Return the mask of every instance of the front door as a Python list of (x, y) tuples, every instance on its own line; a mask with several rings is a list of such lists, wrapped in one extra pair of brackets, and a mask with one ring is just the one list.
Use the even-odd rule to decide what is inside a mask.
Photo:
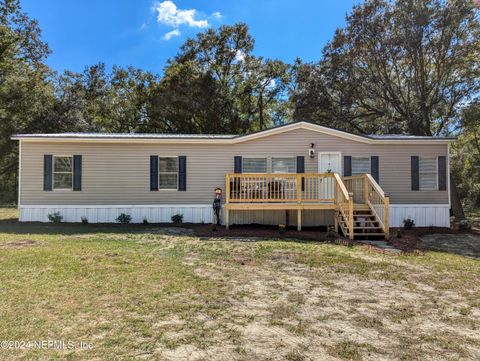
[(319, 155), (319, 164), (318, 173), (337, 173), (341, 176), (342, 175), (341, 162), (341, 152), (320, 152)]
[[(341, 152), (319, 152), (319, 160), (318, 173), (337, 173), (341, 176), (342, 175), (341, 156)], [(322, 198), (334, 198), (334, 189), (335, 181), (333, 178), (329, 178), (323, 180), (322, 184), (320, 184), (320, 191), (322, 195)]]

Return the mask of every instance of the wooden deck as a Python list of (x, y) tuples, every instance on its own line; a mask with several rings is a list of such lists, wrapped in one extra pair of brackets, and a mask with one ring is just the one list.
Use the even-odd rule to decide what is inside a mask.
[(273, 173), (267, 174), (251, 173), (226, 174), (226, 208), (225, 222), (228, 230), (230, 219), (230, 212), (237, 210), (297, 210), (297, 229), (302, 230), (302, 210), (335, 210), (335, 225), (336, 231), (340, 228), (345, 235), (352, 239), (357, 235), (377, 235), (380, 231), (387, 237), (389, 230), (389, 198), (369, 174), (351, 177), (341, 178), (337, 173)]

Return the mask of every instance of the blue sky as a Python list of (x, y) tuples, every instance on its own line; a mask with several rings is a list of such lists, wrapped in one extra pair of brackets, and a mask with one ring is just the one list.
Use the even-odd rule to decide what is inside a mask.
[(47, 41), (53, 53), (46, 62), (55, 70), (62, 71), (66, 69), (80, 72), (87, 65), (103, 61), (109, 67), (115, 64), (125, 66), (130, 65), (161, 74), (166, 61), (177, 53), (180, 46), (186, 39), (207, 28), (239, 22), (248, 23), (252, 36), (256, 39), (254, 53), (261, 56), (291, 62), (298, 56), (308, 62), (320, 59), (322, 46), (332, 37), (336, 28), (345, 25), (345, 16), (359, 0), (175, 0), (159, 1), (143, 0), (22, 0), (22, 7), (31, 17), (37, 19), (43, 32), (43, 39)]

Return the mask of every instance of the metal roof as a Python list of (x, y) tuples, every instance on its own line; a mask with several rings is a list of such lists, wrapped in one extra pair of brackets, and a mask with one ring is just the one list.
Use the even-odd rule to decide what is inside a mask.
[(417, 143), (422, 142), (451, 142), (457, 138), (451, 137), (425, 136), (417, 136), (397, 134), (373, 135), (360, 135), (320, 125), (307, 121), (299, 121), (281, 125), (271, 128), (243, 135), (215, 134), (175, 134), (153, 133), (62, 133), (40, 134), (18, 134), (13, 136), (12, 139), (20, 140), (24, 139), (39, 140), (48, 139), (60, 141), (67, 141), (72, 139), (76, 139), (88, 141), (118, 141), (129, 140), (162, 141), (170, 143), (179, 142), (193, 142), (197, 143), (205, 141), (217, 141), (223, 143), (240, 142), (281, 132), (291, 129), (303, 128), (317, 131), (343, 138), (351, 139), (367, 143), (399, 142), (408, 141)]
[(430, 136), (416, 136), (412, 135), (394, 134), (372, 134), (367, 136), (370, 138), (375, 139), (389, 140), (387, 139), (398, 140), (403, 140), (401, 139), (409, 140), (413, 140), (417, 139), (426, 140), (430, 139), (434, 140), (453, 139), (457, 139), (453, 137)]
[(110, 139), (131, 139), (129, 138), (138, 139), (231, 139), (237, 137), (237, 135), (216, 134), (212, 135), (206, 134), (176, 134), (154, 133), (45, 133), (43, 134), (18, 134), (13, 137), (18, 138), (87, 138)]

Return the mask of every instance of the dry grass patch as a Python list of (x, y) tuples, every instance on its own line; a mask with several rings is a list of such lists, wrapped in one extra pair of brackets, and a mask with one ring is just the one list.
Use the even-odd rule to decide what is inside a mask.
[[(424, 256), (384, 255), (361, 248), (311, 242), (280, 241), (276, 240), (251, 242), (200, 239), (189, 234), (174, 234), (164, 229), (137, 226), (119, 227), (71, 225), (21, 225), (9, 222), (0, 226), (0, 340), (33, 340), (54, 339), (92, 342), (93, 350), (0, 350), (0, 359), (56, 359), (105, 360), (128, 359), (193, 360), (351, 360), (402, 359), (407, 360), (480, 359), (479, 260), (440, 252), (427, 252)], [(24, 247), (25, 240), (34, 242)]]

